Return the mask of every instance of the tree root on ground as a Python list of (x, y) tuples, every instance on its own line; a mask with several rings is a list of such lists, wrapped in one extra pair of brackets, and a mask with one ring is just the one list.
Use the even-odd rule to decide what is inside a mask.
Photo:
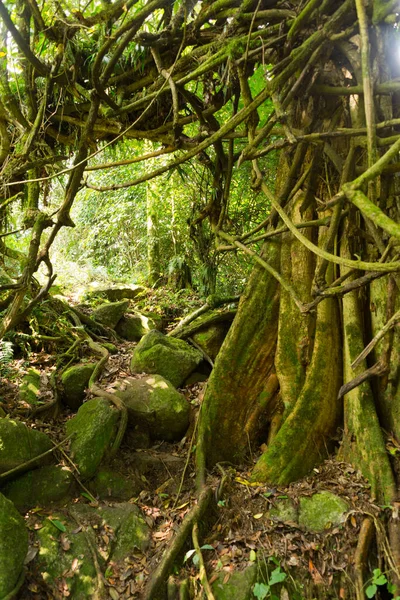
[(198, 502), (187, 514), (184, 519), (177, 534), (170, 545), (165, 551), (159, 564), (148, 582), (143, 595), (143, 600), (157, 600), (164, 597), (162, 590), (162, 586), (166, 584), (168, 576), (176, 559), (181, 551), (188, 537), (196, 524), (198, 524), (204, 516), (209, 506), (213, 493), (212, 488), (207, 486), (202, 489), (198, 497)]
[(366, 517), (363, 521), (360, 532), (354, 560), (356, 596), (357, 600), (365, 600), (364, 583), (364, 574), (367, 565), (368, 555), (374, 532), (374, 526), (373, 521), (370, 517)]

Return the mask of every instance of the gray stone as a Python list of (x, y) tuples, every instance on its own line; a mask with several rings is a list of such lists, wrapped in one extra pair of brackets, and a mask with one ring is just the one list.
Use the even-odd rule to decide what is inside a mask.
[(114, 302), (119, 301), (125, 299), (134, 299), (141, 294), (145, 292), (147, 288), (139, 285), (134, 285), (130, 286), (106, 288), (99, 288), (95, 290), (89, 291), (87, 294), (88, 297), (94, 297), (99, 296), (107, 298), (110, 302)]
[(156, 329), (156, 324), (154, 320), (139, 313), (123, 316), (116, 327), (116, 332), (123, 338), (129, 341), (138, 341), (146, 334), (153, 329)]
[[(51, 449), (53, 446), (48, 436), (43, 433), (33, 429), (29, 428), (23, 423), (19, 421), (6, 418), (0, 418), (0, 473), (6, 472), (26, 462)], [(46, 464), (52, 461), (51, 454), (39, 460), (35, 466)], [(31, 464), (30, 468), (34, 468)]]
[(68, 435), (75, 433), (71, 441), (71, 455), (79, 470), (80, 474), (83, 479), (91, 478), (95, 474), (98, 467), (105, 458), (114, 440), (120, 415), (118, 410), (107, 400), (103, 398), (95, 398), (83, 404), (78, 411), (75, 417), (68, 421), (66, 428)]
[(60, 501), (68, 497), (74, 482), (74, 479), (71, 472), (64, 468), (52, 465), (40, 468), (29, 472), (8, 483), (1, 490), (4, 495), (13, 502), (17, 509), (24, 512), (38, 505), (46, 507), (50, 504)]
[(122, 399), (128, 410), (128, 421), (133, 426), (137, 426), (141, 429), (146, 428), (153, 439), (162, 439), (170, 441), (179, 440), (185, 433), (189, 425), (190, 407), (184, 396), (173, 387), (170, 382), (156, 374), (137, 379), (129, 378), (120, 383), (126, 388), (115, 393)]
[(298, 523), (298, 511), (290, 499), (281, 499), (276, 502), (274, 507), (268, 513), (271, 518), (279, 521), (291, 523)]
[(153, 330), (143, 337), (135, 349), (131, 361), (131, 369), (132, 373), (140, 373), (159, 374), (172, 383), (175, 387), (179, 387), (203, 359), (202, 353), (182, 340), (166, 336), (158, 331)]
[(96, 365), (95, 363), (83, 363), (69, 367), (62, 375), (61, 380), (63, 388), (63, 401), (68, 407), (75, 411), (79, 409), (85, 398), (85, 392), (88, 386), (90, 378)]
[(103, 325), (110, 328), (114, 329), (119, 321), (127, 310), (129, 306), (129, 300), (125, 300), (127, 301), (122, 301), (104, 304), (100, 306), (93, 312), (92, 317), (97, 321)]
[(12, 502), (6, 499), (4, 495), (0, 494), (0, 598), (5, 598), (16, 586), (19, 579), (23, 572), (23, 565), (28, 549), (28, 534), (24, 520), (17, 511)]

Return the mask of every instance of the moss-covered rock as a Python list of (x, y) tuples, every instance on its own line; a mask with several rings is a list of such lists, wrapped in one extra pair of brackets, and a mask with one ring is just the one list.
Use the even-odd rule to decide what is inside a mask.
[(109, 342), (102, 342), (102, 346), (104, 346), (108, 351), (111, 355), (117, 354), (118, 350), (118, 348), (113, 344)]
[(116, 332), (123, 338), (129, 341), (139, 341), (141, 338), (152, 330), (158, 328), (156, 323), (152, 318), (140, 313), (135, 313), (137, 314), (128, 315), (121, 318), (116, 327)]
[(345, 519), (345, 514), (349, 509), (347, 503), (340, 497), (328, 491), (322, 491), (310, 497), (304, 497), (300, 499), (299, 524), (309, 530), (318, 532), (330, 527), (343, 523)]
[(97, 472), (95, 478), (88, 483), (89, 490), (97, 497), (101, 499), (113, 499), (122, 501), (126, 501), (133, 497), (138, 495), (143, 488), (143, 485), (139, 477), (132, 475), (128, 478), (110, 469), (104, 468), (100, 468)]
[[(24, 463), (49, 450), (53, 447), (52, 443), (48, 436), (43, 433), (27, 427), (25, 424), (19, 421), (6, 418), (0, 418), (0, 473), (6, 472)], [(40, 464), (45, 464), (52, 461), (51, 455), (39, 460), (37, 466)]]
[[(97, 590), (97, 574), (87, 536), (91, 534), (78, 527), (76, 521), (66, 518), (60, 514), (52, 514), (52, 520), (48, 519), (44, 521), (43, 526), (37, 533), (40, 545), (38, 559), (38, 566), (45, 581), (56, 594), (62, 585), (64, 597), (69, 591), (69, 597), (75, 600), (86, 600), (90, 598), (94, 598)], [(58, 521), (62, 523), (66, 531), (62, 533), (51, 521)], [(61, 544), (61, 534), (68, 543)]]
[(220, 572), (217, 579), (212, 583), (212, 591), (216, 600), (254, 600), (255, 596), (253, 594), (252, 587), (257, 581), (258, 569), (256, 564), (252, 564), (242, 571), (236, 571), (230, 576), (229, 580), (225, 583), (226, 574), (225, 570)]
[(106, 456), (109, 449), (115, 437), (119, 415), (119, 411), (107, 400), (103, 398), (95, 398), (83, 404), (78, 411), (75, 417), (67, 422), (66, 430), (68, 435), (75, 433), (71, 442), (71, 452), (73, 460), (77, 465), (82, 478), (87, 479), (92, 477), (96, 472), (99, 465)]
[(30, 368), (27, 373), (22, 379), (19, 392), (19, 396), (20, 400), (28, 404), (33, 406), (38, 404), (38, 398), (40, 395), (40, 389), (41, 385), (40, 376), (40, 371), (34, 368)]
[(4, 495), (0, 494), (0, 598), (6, 597), (15, 587), (22, 573), (24, 561), (28, 550), (28, 534), (24, 520), (17, 511), (12, 502), (6, 499)]
[(158, 374), (164, 377), (176, 387), (180, 386), (194, 369), (199, 365), (203, 358), (202, 353), (184, 341), (163, 335), (161, 332), (153, 330), (143, 337), (135, 349), (132, 358), (130, 366), (132, 373), (139, 373), (143, 372), (151, 374)]
[(96, 289), (91, 290), (86, 293), (86, 297), (94, 297), (98, 296), (106, 298), (111, 302), (119, 301), (125, 299), (134, 299), (138, 296), (146, 291), (145, 287), (138, 285), (131, 285), (133, 286), (116, 287), (108, 288), (100, 287)]
[(13, 502), (17, 509), (23, 512), (38, 505), (45, 506), (63, 500), (68, 497), (73, 485), (74, 480), (71, 472), (66, 469), (56, 466), (51, 465), (40, 468), (36, 470), (30, 471), (17, 479), (6, 484), (1, 491), (7, 498)]
[(101, 305), (93, 312), (92, 317), (97, 321), (103, 325), (110, 328), (114, 329), (119, 321), (123, 316), (129, 306), (129, 300), (125, 300), (127, 301), (122, 301), (109, 303)]
[(143, 552), (147, 550), (150, 544), (150, 530), (146, 522), (144, 515), (136, 505), (129, 503), (123, 503), (112, 506), (107, 506), (98, 508), (94, 508), (87, 505), (78, 504), (70, 509), (71, 514), (81, 523), (88, 523), (98, 529), (102, 526), (106, 525), (113, 530), (113, 542), (108, 549), (108, 553), (107, 560), (117, 561), (122, 560), (133, 553), (137, 549)]
[(283, 499), (277, 501), (273, 509), (269, 510), (269, 517), (275, 520), (280, 521), (292, 523), (298, 523), (298, 510), (290, 499)]
[(222, 323), (212, 325), (204, 329), (202, 329), (193, 335), (193, 339), (204, 352), (214, 361), (220, 349), (229, 329), (231, 323), (222, 322)]
[(88, 363), (84, 364), (79, 364), (69, 367), (62, 375), (61, 380), (63, 388), (63, 402), (72, 410), (77, 411), (82, 404), (85, 397), (85, 391), (88, 386), (89, 381), (96, 365), (95, 363)]
[(138, 425), (140, 429), (146, 428), (153, 439), (162, 439), (171, 441), (180, 439), (186, 431), (189, 424), (190, 407), (183, 395), (178, 392), (169, 382), (161, 376), (155, 374), (136, 379), (127, 379), (122, 382), (126, 389), (115, 392), (125, 403), (128, 410), (128, 420), (132, 426)]

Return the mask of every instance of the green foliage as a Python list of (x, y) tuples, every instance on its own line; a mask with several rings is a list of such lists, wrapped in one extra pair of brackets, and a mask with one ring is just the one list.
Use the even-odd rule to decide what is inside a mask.
[(11, 341), (0, 340), (0, 377), (2, 378), (7, 377), (10, 371), (9, 366), (12, 361), (14, 356), (13, 345)]
[(373, 570), (373, 575), (371, 580), (368, 586), (366, 587), (365, 592), (368, 599), (374, 598), (380, 587), (386, 586), (388, 591), (393, 595), (393, 600), (400, 600), (400, 596), (394, 596), (396, 592), (396, 586), (395, 586), (389, 582), (386, 576), (378, 567)]

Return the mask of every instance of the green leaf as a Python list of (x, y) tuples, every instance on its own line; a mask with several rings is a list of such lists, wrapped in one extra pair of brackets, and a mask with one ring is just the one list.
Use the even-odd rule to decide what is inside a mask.
[(268, 584), (260, 583), (256, 583), (253, 587), (253, 593), (255, 597), (259, 600), (263, 600), (266, 598), (270, 591), (270, 587)]
[(375, 596), (377, 590), (377, 586), (375, 584), (371, 584), (371, 585), (367, 587), (365, 591), (367, 598), (371, 599), (372, 598)]
[(198, 565), (200, 561), (200, 559), (197, 553), (193, 556), (193, 557), (192, 561), (195, 566), (199, 566)]
[(270, 586), (283, 582), (287, 577), (286, 573), (283, 572), (280, 567), (277, 567), (271, 574), (269, 581)]
[(54, 519), (49, 518), (49, 520), (58, 530), (62, 532), (66, 532), (66, 528), (60, 520)]
[(192, 550), (187, 551), (184, 557), (184, 562), (185, 562), (197, 551), (194, 549), (190, 549)]
[(88, 493), (84, 492), (81, 492), (81, 496), (82, 496), (87, 499), (91, 502), (96, 502), (96, 500), (93, 496)]
[(206, 545), (201, 546), (201, 550), (214, 550), (214, 547), (209, 544), (204, 544)]
[(253, 562), (255, 562), (257, 558), (257, 555), (255, 551), (253, 550), (251, 550), (250, 553), (249, 560)]
[(387, 583), (387, 579), (385, 575), (383, 574), (379, 568), (377, 568), (373, 570), (373, 584), (377, 585), (378, 586), (384, 585)]

